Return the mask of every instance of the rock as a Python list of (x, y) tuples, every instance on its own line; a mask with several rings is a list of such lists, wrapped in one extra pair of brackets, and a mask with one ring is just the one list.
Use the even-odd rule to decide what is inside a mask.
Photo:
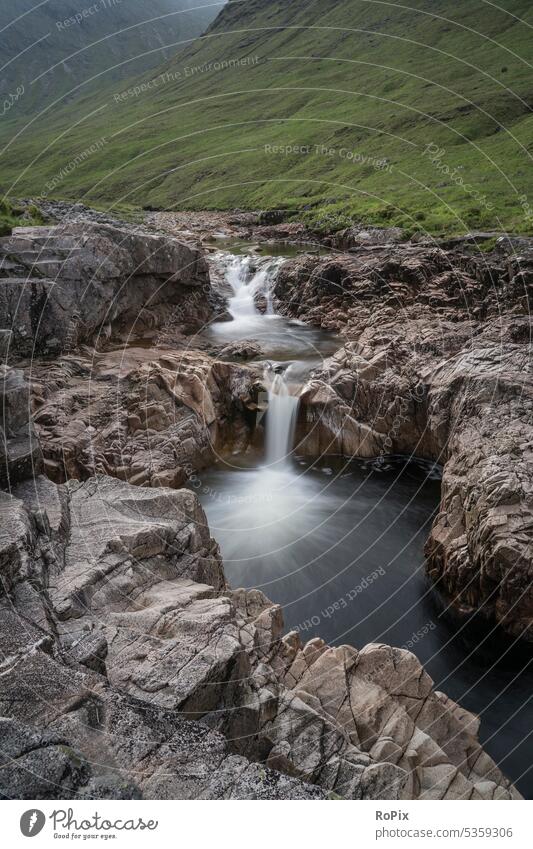
[[(157, 799), (319, 799), (326, 796), (321, 789), (253, 763), (233, 753), (223, 736), (199, 722), (188, 721), (175, 712), (135, 701), (114, 693), (104, 694), (82, 705), (67, 717), (62, 718), (56, 725), (66, 728), (79, 747), (89, 751), (98, 746), (98, 761), (113, 776), (116, 784), (128, 784), (128, 776), (132, 774), (143, 797)], [(99, 720), (95, 726), (96, 712)]]
[(37, 731), (14, 720), (0, 718), (0, 799), (57, 799), (88, 798), (117, 798), (130, 799), (139, 798), (140, 794), (133, 784), (121, 786), (111, 778), (102, 778), (93, 784), (91, 780), (92, 770), (86, 760), (70, 746), (70, 742), (56, 733), (45, 731)]
[(2, 511), (0, 625), (3, 653), (0, 692), (3, 731), (0, 752), (0, 794), (7, 798), (138, 798), (141, 794), (148, 798), (323, 798), (323, 792), (234, 755), (221, 735), (183, 717), (213, 709), (224, 696), (231, 699), (239, 681), (231, 680), (245, 656), (239, 641), (239, 628), (232, 599), (219, 593), (225, 586), (220, 560), (195, 496), (187, 491), (144, 490), (104, 477), (59, 488), (43, 477), (20, 485), (16, 497), (3, 495), (0, 501)]
[(518, 798), (518, 794), (482, 750), (477, 739), (478, 721), (432, 689), (432, 683), (415, 656), (406, 651), (381, 645), (368, 646), (359, 652), (348, 646), (332, 649), (317, 639), (304, 646), (291, 636), (273, 646), (251, 675), (247, 698), (240, 708), (234, 705), (225, 715), (219, 711), (215, 720), (225, 733), (238, 744), (243, 752), (255, 759), (263, 758), (273, 768), (315, 783), (337, 795), (349, 798), (397, 799), (420, 798)]
[(281, 312), (341, 333), (346, 345), (314, 372), (303, 392), (297, 441), (303, 454), (338, 453), (349, 456), (382, 458), (388, 454), (414, 455), (444, 464), (441, 508), (426, 547), (429, 575), (461, 614), (477, 611), (501, 625), (509, 634), (533, 640), (533, 509), (530, 496), (533, 478), (531, 357), (528, 349), (531, 327), (528, 307), (533, 291), (533, 253), (502, 260), (501, 252), (476, 258), (470, 254), (420, 246), (406, 246), (332, 258), (302, 257), (289, 261), (279, 270), (275, 290)]
[(258, 223), (260, 226), (267, 225), (274, 225), (283, 223), (288, 214), (286, 210), (280, 209), (274, 210), (273, 208), (259, 213), (258, 219)]
[[(231, 754), (223, 737), (198, 723), (187, 722), (170, 713), (154, 709), (142, 709), (125, 699), (111, 695), (80, 707), (55, 725), (68, 728), (69, 738), (55, 730), (39, 732), (14, 720), (0, 719), (0, 799), (133, 799), (146, 798), (163, 799), (321, 799), (326, 795), (320, 789), (290, 778)], [(93, 752), (96, 759), (92, 767), (72, 744), (72, 738)], [(106, 771), (94, 776), (94, 768)], [(94, 724), (96, 710), (99, 716), (98, 725)]]
[[(19, 232), (3, 248), (0, 308), (13, 335), (14, 356), (33, 353), (32, 331), (36, 331), (38, 355), (27, 365), (36, 430), (29, 415), (29, 392), (22, 370), (3, 367), (4, 491), (0, 493), (1, 795), (23, 798), (147, 798), (374, 799), (520, 798), (477, 741), (479, 720), (439, 693), (413, 654), (381, 645), (331, 648), (316, 638), (303, 646), (295, 632), (283, 637), (283, 612), (261, 592), (227, 588), (219, 552), (193, 491), (175, 489), (209, 462), (216, 451), (246, 446), (251, 437), (257, 374), (248, 366), (220, 361), (174, 341), (213, 314), (203, 254), (197, 247), (108, 222), (81, 222)], [(303, 257), (285, 264), (275, 288), (284, 312), (348, 334), (345, 347), (313, 374), (303, 396), (300, 426), (304, 451), (327, 448), (365, 456), (419, 448), (424, 456), (446, 460), (442, 508), (428, 545), (431, 574), (459, 596), (462, 608), (493, 599), (490, 611), (508, 630), (528, 634), (531, 611), (528, 586), (530, 417), (525, 307), (531, 283), (528, 263), (499, 257), (486, 268), (461, 255), (453, 269), (444, 251), (413, 245), (331, 258)], [(235, 230), (255, 226), (250, 217), (237, 212), (224, 225)], [(301, 225), (282, 224), (264, 228), (268, 232), (302, 235)], [(117, 347), (123, 333), (151, 344)], [(190, 226), (199, 235), (215, 220), (207, 215)], [(40, 474), (36, 431), (43, 447), (45, 476)], [(94, 350), (102, 333), (109, 340), (109, 350)], [(20, 316), (12, 314), (17, 294), (22, 296)], [(58, 316), (73, 316), (74, 331)], [(500, 301), (509, 312), (498, 323)]]
[(484, 616), (496, 621), (510, 634), (533, 640), (533, 508), (530, 497), (533, 474), (533, 428), (532, 424), (533, 390), (528, 376), (530, 356), (525, 345), (508, 344), (503, 348), (481, 335), (475, 350), (462, 352), (435, 371), (429, 395), (429, 426), (447, 433), (447, 460), (443, 474), (441, 509), (436, 519), (426, 546), (429, 574), (442, 590), (453, 596), (455, 605), (463, 612), (470, 613), (480, 608)]
[[(4, 719), (24, 725), (13, 736), (37, 735), (28, 759), (20, 745), (16, 757), (0, 766), (0, 787), (23, 787), (28, 770), (35, 774), (24, 792), (34, 797), (133, 798), (140, 794), (149, 798), (323, 798), (330, 792), (349, 798), (507, 798), (517, 794), (479, 746), (475, 719), (432, 690), (432, 683), (412, 654), (385, 646), (331, 649), (318, 639), (302, 646), (295, 634), (284, 638), (281, 610), (258, 591), (228, 590), (220, 558), (195, 495), (186, 490), (140, 488), (104, 475), (58, 486), (43, 477), (18, 484), (12, 495), (2, 494), (0, 630), (3, 653), (0, 699)], [(57, 787), (47, 790), (47, 775)]]
[(21, 370), (15, 369), (0, 364), (0, 486), (8, 489), (19, 481), (33, 474), (38, 474), (42, 466), (42, 454), (31, 416), (29, 387)]
[(407, 236), (404, 230), (398, 227), (381, 228), (371, 227), (364, 227), (361, 225), (356, 225), (334, 233), (334, 234), (327, 239), (329, 246), (337, 250), (344, 251), (356, 250), (361, 247), (366, 248), (376, 246), (382, 246), (407, 241)]
[(109, 336), (121, 334), (131, 342), (149, 335), (170, 321), (189, 332), (203, 326), (213, 314), (208, 268), (202, 252), (189, 244), (144, 230), (85, 221), (52, 227), (15, 228), (11, 237), (0, 238), (0, 327), (11, 330), (10, 350), (12, 355), (59, 354), (87, 342), (103, 345)]
[(247, 411), (254, 408), (256, 374), (245, 367), (215, 360), (198, 351), (177, 352), (163, 348), (130, 348), (100, 354), (90, 351), (63, 356), (60, 365), (34, 361), (27, 373), (31, 380), (36, 429), (44, 456), (47, 475), (59, 484), (69, 478), (84, 479), (96, 473), (103, 472), (138, 485), (156, 487), (178, 487), (212, 462), (214, 458), (237, 448), (244, 450), (252, 438), (255, 420)]
[(221, 350), (219, 355), (221, 359), (227, 359), (250, 360), (256, 359), (262, 356), (263, 352), (260, 344), (252, 340), (240, 340), (227, 345)]
[(6, 361), (9, 353), (9, 349), (11, 337), (11, 331), (8, 329), (0, 329), (0, 358), (5, 361)]
[(277, 211), (271, 213), (243, 212), (211, 212), (207, 211), (193, 212), (169, 212), (163, 211), (150, 214), (146, 217), (146, 222), (159, 230), (181, 238), (186, 234), (199, 237), (208, 248), (213, 241), (222, 242), (230, 239), (255, 240), (263, 242), (285, 242), (319, 244), (317, 236), (300, 222), (283, 220)]

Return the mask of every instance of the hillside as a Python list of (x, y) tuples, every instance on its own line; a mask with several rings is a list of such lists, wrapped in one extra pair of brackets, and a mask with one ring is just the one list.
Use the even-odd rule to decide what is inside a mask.
[(495, 227), (530, 233), (533, 227), (533, 186), (531, 162), (533, 147), (532, 93), (533, 9), (529, 0), (506, 0), (505, 9), (487, 0), (410, 0), (405, 4), (375, 0), (249, 0), (227, 4), (205, 35), (161, 66), (118, 86), (104, 74), (98, 91), (50, 111), (12, 140), (21, 127), (10, 121), (2, 126), (2, 145), (11, 142), (0, 158), (3, 189), (13, 195), (46, 193), (96, 203), (188, 208), (284, 208), (301, 211), (315, 224), (340, 226), (354, 217), (434, 232)]
[(201, 5), (194, 0), (153, 0), (148, 4), (142, 0), (50, 0), (45, 3), (34, 0), (4, 0), (0, 5), (0, 54), (2, 58), (0, 73), (0, 89), (2, 100), (24, 89), (9, 117), (32, 114), (52, 105), (62, 94), (69, 101), (86, 88), (96, 88), (103, 78), (107, 81), (145, 72), (171, 57), (179, 48), (180, 43), (193, 39), (204, 31), (221, 7), (223, 1)]

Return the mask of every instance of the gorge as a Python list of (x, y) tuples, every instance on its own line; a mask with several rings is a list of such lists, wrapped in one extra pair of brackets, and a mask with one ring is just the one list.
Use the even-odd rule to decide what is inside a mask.
[[(235, 294), (228, 303), (233, 322), (210, 325), (209, 333), (258, 340), (263, 351), (282, 356), (282, 362), (267, 361), (265, 384), (269, 389), (264, 452), (234, 456), (197, 478), (194, 486), (206, 510), (209, 528), (221, 546), (226, 574), (231, 585), (257, 588), (282, 606), (287, 629), (295, 629), (305, 639), (318, 637), (331, 645), (347, 643), (358, 645), (381, 641), (411, 648), (432, 676), (437, 689), (444, 689), (452, 698), (482, 718), (480, 736), (490, 752), (529, 788), (528, 775), (532, 708), (525, 694), (531, 692), (533, 673), (528, 652), (499, 635), (473, 617), (459, 619), (424, 576), (424, 545), (438, 510), (441, 468), (426, 460), (399, 455), (358, 462), (327, 451), (308, 458), (292, 456), (299, 397), (309, 391), (304, 384), (328, 354), (342, 345), (333, 333), (310, 331), (309, 325), (290, 323), (256, 308), (257, 295), (275, 287), (279, 263), (260, 262), (258, 272), (250, 272), (251, 255), (232, 258), (227, 278)], [(291, 245), (280, 245), (278, 250), (291, 252)], [(277, 249), (273, 242), (264, 249)]]
[[(528, 380), (528, 301), (533, 280), (531, 247), (501, 245), (491, 254), (429, 243), (364, 243), (357, 232), (344, 232), (320, 243), (302, 227), (263, 224), (238, 214), (211, 227), (189, 215), (186, 229), (169, 214), (148, 216), (146, 225), (134, 227), (83, 211), (45, 228), (27, 228), (1, 240), (1, 335), (8, 363), (3, 367), (2, 628), (5, 644), (0, 684), (4, 733), (0, 771), (3, 795), (76, 797), (230, 798), (516, 798), (531, 785), (526, 750), (531, 729), (529, 661), (522, 658), (531, 637), (531, 389)], [(506, 660), (493, 666), (490, 639), (507, 640)]]

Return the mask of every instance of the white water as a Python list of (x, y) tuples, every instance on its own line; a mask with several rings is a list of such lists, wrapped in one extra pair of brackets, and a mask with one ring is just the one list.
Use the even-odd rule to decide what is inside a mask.
[[(228, 310), (233, 319), (230, 328), (234, 332), (236, 323), (254, 330), (259, 326), (263, 328), (266, 321), (274, 317), (271, 292), (272, 279), (280, 260), (264, 262), (259, 269), (251, 272), (252, 258), (246, 255), (234, 258), (226, 273), (226, 279), (233, 291), (233, 296), (229, 299)], [(268, 419), (266, 431), (266, 448), (265, 457), (267, 466), (275, 470), (286, 469), (289, 464), (292, 451), (299, 401), (296, 390), (290, 388), (282, 372), (275, 373), (270, 365), (265, 370), (265, 381), (268, 392)], [(257, 309), (255, 300), (256, 294), (261, 294), (266, 298), (267, 310), (264, 314)]]
[(265, 316), (257, 308), (255, 302), (255, 296), (261, 294), (265, 297), (267, 304), (270, 304), (270, 311), (267, 306), (266, 315), (273, 315), (270, 287), (274, 273), (279, 265), (279, 261), (263, 261), (261, 267), (253, 269), (251, 256), (236, 256), (226, 272), (226, 279), (233, 291), (233, 296), (229, 299), (228, 310), (234, 321), (250, 325), (249, 318), (254, 316), (264, 320)]
[[(298, 394), (291, 394), (289, 387), (283, 374), (277, 373), (271, 379), (268, 388), (268, 407), (266, 433), (266, 462), (269, 467), (280, 468), (289, 466), (293, 446), (299, 401)], [(269, 371), (265, 374), (268, 380)]]
[[(295, 358), (308, 363), (310, 368), (321, 363), (324, 357), (332, 354), (341, 344), (333, 336), (284, 317), (275, 313), (272, 301), (272, 291), (278, 269), (284, 257), (263, 258), (247, 255), (229, 255), (221, 252), (213, 255), (212, 262), (232, 290), (228, 302), (228, 311), (233, 321), (217, 322), (210, 326), (208, 333), (217, 343), (248, 339), (259, 343), (266, 357), (271, 357), (277, 360), (291, 360)], [(262, 313), (256, 308), (255, 297), (261, 294), (266, 301), (266, 312)], [(227, 295), (227, 288), (223, 293)]]
[[(218, 341), (252, 338), (264, 349), (261, 359), (276, 361), (267, 365), (264, 381), (270, 402), (265, 421), (265, 454), (259, 458), (252, 450), (202, 474), (200, 495), (208, 517), (210, 530), (221, 546), (227, 578), (232, 586), (257, 587), (283, 606), (286, 630), (299, 629), (303, 640), (318, 635), (330, 644), (383, 642), (398, 646), (409, 645), (414, 636), (424, 633), (413, 649), (440, 688), (472, 712), (483, 715), (482, 734), (488, 750), (513, 777), (526, 776), (530, 766), (531, 708), (524, 694), (532, 691), (533, 681), (528, 659), (495, 665), (492, 656), (476, 658), (469, 643), (463, 644), (461, 629), (448, 625), (435, 607), (424, 576), (424, 541), (439, 500), (439, 485), (425, 468), (382, 463), (376, 470), (371, 465), (330, 458), (315, 462), (313, 467), (293, 454), (295, 422), (298, 408), (297, 385), (306, 381), (310, 370), (342, 344), (340, 340), (272, 313), (272, 306), (262, 315), (256, 308), (253, 295), (260, 291), (270, 303), (276, 265), (255, 256), (216, 257), (233, 293), (228, 307), (233, 320), (213, 325), (207, 332)], [(371, 573), (380, 577), (369, 582)]]
[(242, 318), (253, 316), (258, 314), (254, 299), (255, 289), (254, 285), (249, 285), (250, 265), (251, 257), (236, 257), (228, 269), (226, 276), (227, 281), (233, 290), (233, 294), (228, 303), (228, 310), (234, 321), (238, 321)]

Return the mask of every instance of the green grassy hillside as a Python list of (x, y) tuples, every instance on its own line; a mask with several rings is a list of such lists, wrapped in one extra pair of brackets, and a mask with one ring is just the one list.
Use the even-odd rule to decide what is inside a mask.
[[(505, 7), (485, 0), (407, 0), (403, 3), (380, 0), (247, 0), (228, 4), (204, 36), (156, 71), (119, 85), (103, 80), (98, 95), (82, 98), (47, 115), (15, 140), (0, 157), (3, 190), (15, 195), (44, 192), (104, 204), (126, 203), (179, 208), (284, 208), (302, 213), (315, 224), (341, 226), (353, 218), (438, 232), (492, 227), (533, 232), (532, 119), (533, 8), (530, 0), (506, 0)], [(2, 140), (7, 141), (19, 127), (3, 125)], [(77, 162), (76, 158), (100, 141), (101, 147)]]

